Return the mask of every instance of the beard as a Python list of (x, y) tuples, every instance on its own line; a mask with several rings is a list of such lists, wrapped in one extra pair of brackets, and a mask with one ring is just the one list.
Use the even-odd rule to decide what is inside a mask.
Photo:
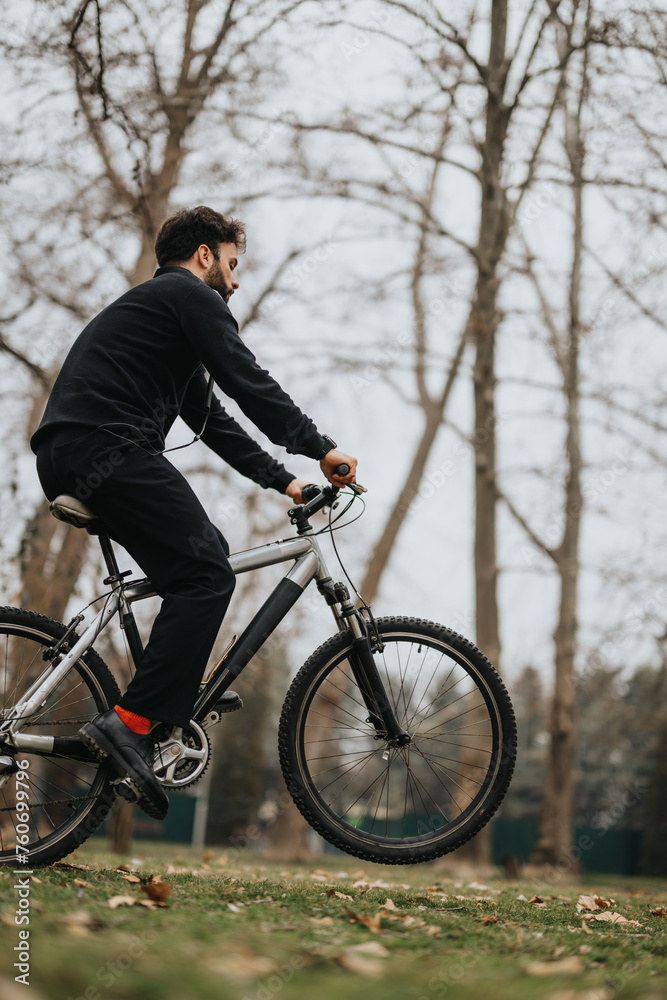
[(219, 293), (226, 303), (233, 293), (232, 287), (227, 282), (223, 274), (218, 260), (215, 260), (204, 276), (204, 282), (210, 287)]

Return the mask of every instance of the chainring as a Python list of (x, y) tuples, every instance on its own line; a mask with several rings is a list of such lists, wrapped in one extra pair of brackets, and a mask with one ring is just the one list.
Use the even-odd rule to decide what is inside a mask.
[(201, 778), (207, 769), (211, 758), (211, 743), (204, 729), (197, 723), (192, 720), (186, 729), (161, 724), (152, 734), (156, 739), (156, 751), (153, 768), (161, 783), (167, 790), (181, 790), (192, 786)]

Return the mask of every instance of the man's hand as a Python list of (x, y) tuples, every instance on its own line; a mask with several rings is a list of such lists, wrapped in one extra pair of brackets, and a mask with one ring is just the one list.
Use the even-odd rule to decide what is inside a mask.
[[(357, 459), (336, 449), (332, 449), (320, 462), (320, 467), (323, 473), (332, 484), (338, 487), (342, 487), (348, 484), (356, 481)], [(335, 474), (336, 467), (345, 462), (350, 468), (350, 472), (344, 477)]]
[(295, 479), (290, 482), (284, 493), (298, 504), (304, 503), (301, 490), (308, 484), (305, 480)]

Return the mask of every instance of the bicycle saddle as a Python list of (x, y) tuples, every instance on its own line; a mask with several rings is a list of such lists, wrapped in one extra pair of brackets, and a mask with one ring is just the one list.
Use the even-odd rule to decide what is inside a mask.
[(54, 517), (60, 520), (79, 528), (89, 528), (95, 522), (99, 520), (96, 514), (81, 501), (74, 497), (66, 494), (61, 494), (56, 497), (54, 501), (49, 504), (49, 508)]

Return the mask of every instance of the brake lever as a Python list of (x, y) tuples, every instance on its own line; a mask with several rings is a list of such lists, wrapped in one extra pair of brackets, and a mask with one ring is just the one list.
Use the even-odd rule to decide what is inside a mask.
[[(355, 482), (356, 483), (344, 484), (348, 487), (353, 490), (354, 493), (358, 495), (368, 492), (368, 490), (360, 484)], [(341, 463), (335, 470), (337, 474), (343, 477), (349, 473), (350, 469), (349, 465), (346, 463)]]

